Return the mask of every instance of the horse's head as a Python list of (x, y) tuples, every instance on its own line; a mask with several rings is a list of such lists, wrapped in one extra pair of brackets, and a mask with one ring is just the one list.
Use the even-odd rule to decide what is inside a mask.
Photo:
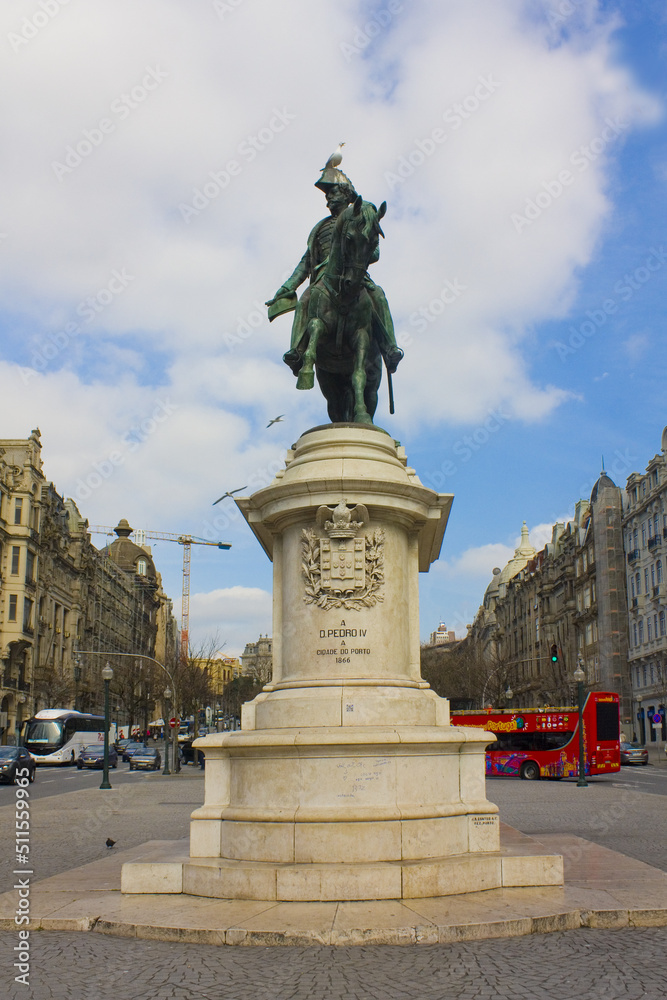
[(350, 297), (357, 293), (368, 267), (379, 256), (379, 236), (383, 234), (379, 223), (386, 211), (386, 202), (382, 203), (379, 209), (359, 196), (346, 208), (337, 219), (336, 230), (339, 243), (338, 263), (340, 275), (340, 292), (345, 297)]

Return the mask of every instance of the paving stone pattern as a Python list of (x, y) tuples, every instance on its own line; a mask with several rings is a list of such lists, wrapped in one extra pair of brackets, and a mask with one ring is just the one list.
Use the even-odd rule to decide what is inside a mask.
[(10, 1000), (190, 1000), (247, 1000), (664, 1000), (667, 928), (649, 928), (636, 930), (587, 930), (451, 945), (403, 947), (330, 948), (234, 948), (131, 940), (90, 933), (35, 932), (31, 938), (31, 972), (29, 988), (11, 981), (13, 934), (0, 934), (0, 994)]
[[(178, 775), (136, 774), (133, 783), (118, 784), (110, 790), (100, 791), (99, 787), (64, 792), (45, 798), (35, 799), (31, 805), (30, 854), (35, 882), (103, 858), (107, 856), (106, 838), (116, 841), (116, 850), (127, 850), (154, 839), (177, 840), (189, 835), (190, 813), (204, 802), (204, 773), (198, 768), (187, 767)], [(14, 852), (7, 848), (13, 841), (14, 817), (14, 802), (7, 797), (7, 803), (0, 808), (0, 893), (13, 886)]]

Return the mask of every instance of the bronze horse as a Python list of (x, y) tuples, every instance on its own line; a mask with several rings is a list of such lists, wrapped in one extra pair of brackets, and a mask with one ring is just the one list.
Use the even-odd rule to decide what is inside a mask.
[(314, 387), (314, 370), (326, 401), (331, 422), (355, 422), (371, 424), (377, 405), (382, 369), (381, 352), (371, 329), (378, 318), (373, 315), (371, 299), (364, 285), (364, 279), (381, 232), (380, 222), (386, 211), (386, 201), (378, 209), (358, 196), (336, 219), (330, 253), (322, 274), (311, 288), (308, 306), (305, 338), (307, 342), (297, 380), (297, 389), (309, 389)]

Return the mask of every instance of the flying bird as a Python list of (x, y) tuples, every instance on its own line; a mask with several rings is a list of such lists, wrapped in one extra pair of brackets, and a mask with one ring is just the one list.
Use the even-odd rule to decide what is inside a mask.
[(106, 847), (110, 849), (115, 845), (116, 841), (110, 838), (107, 838), (106, 843)]
[(340, 142), (336, 150), (330, 156), (325, 166), (320, 169), (325, 170), (329, 168), (334, 168), (338, 167), (342, 160), (342, 149), (346, 142)]
[(241, 490), (246, 489), (246, 486), (239, 488), (232, 491), (227, 491), (211, 505), (216, 505), (222, 500), (227, 497), (232, 497), (236, 493), (240, 492)]
[(274, 424), (283, 420), (284, 415), (280, 415), (275, 418), (271, 419), (269, 423), (267, 425), (267, 429)]

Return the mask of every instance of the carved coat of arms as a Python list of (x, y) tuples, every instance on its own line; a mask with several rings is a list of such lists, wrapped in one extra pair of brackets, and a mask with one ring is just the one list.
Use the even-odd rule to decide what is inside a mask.
[(362, 503), (350, 508), (344, 498), (334, 507), (320, 506), (315, 518), (321, 534), (313, 529), (302, 529), (303, 572), (306, 582), (305, 603), (316, 604), (324, 610), (335, 608), (354, 610), (371, 607), (384, 598), (378, 591), (384, 582), (384, 530), (378, 529), (369, 537), (359, 533), (369, 522), (367, 508)]

